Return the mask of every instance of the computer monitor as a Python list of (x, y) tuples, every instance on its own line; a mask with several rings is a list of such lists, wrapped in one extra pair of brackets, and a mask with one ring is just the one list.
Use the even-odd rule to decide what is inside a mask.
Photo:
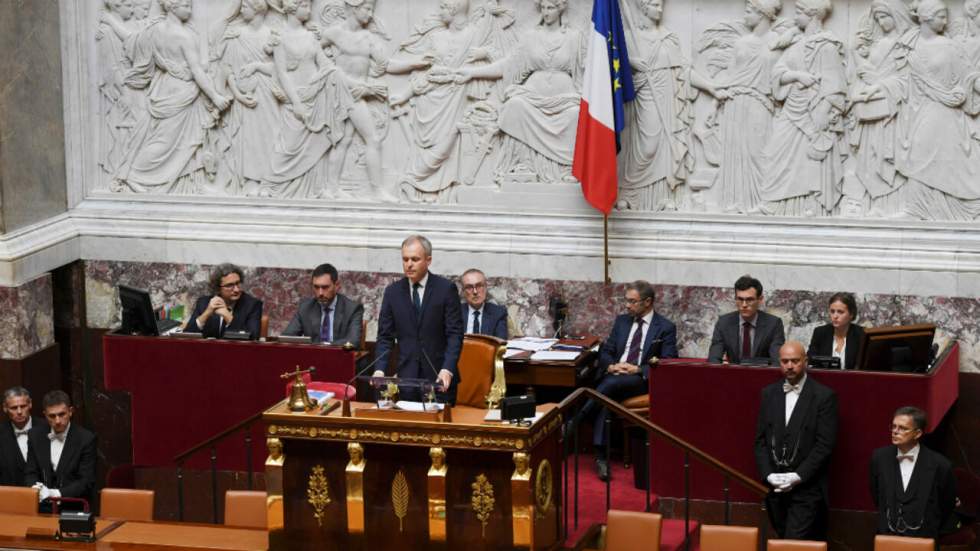
[(122, 324), (118, 332), (125, 334), (151, 336), (158, 336), (159, 334), (149, 294), (147, 291), (120, 284), (118, 287), (120, 302), (122, 306)]
[(860, 345), (857, 366), (859, 370), (906, 372), (926, 372), (932, 359), (935, 324), (917, 324), (905, 326), (890, 326), (865, 329), (864, 335)]

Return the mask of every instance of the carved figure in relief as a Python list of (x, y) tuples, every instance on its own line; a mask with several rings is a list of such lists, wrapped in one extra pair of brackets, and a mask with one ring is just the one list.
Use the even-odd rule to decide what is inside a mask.
[[(465, 83), (474, 78), (503, 78), (507, 84), (498, 122), (503, 136), (497, 181), (513, 179), (549, 182), (574, 182), (571, 172), (577, 123), (581, 97), (579, 92), (585, 47), (582, 33), (568, 25), (566, 20), (567, 0), (534, 0), (541, 19), (537, 25), (523, 33), (520, 44), (511, 56), (483, 66), (465, 66), (459, 70), (457, 82)], [(487, 49), (478, 48), (467, 59), (467, 63), (487, 58)]]
[(146, 20), (148, 17), (151, 10), (151, 5), (154, 0), (134, 0), (133, 4), (134, 8), (134, 19), (138, 20)]
[(276, 32), (265, 22), (269, 7), (266, 0), (236, 0), (234, 10), (216, 29), (216, 43), (212, 47), (212, 60), (218, 87), (235, 98), (221, 122), (219, 129), (218, 149), (232, 185), (229, 190), (232, 195), (257, 195), (262, 181), (270, 170), (271, 156), (270, 135), (274, 135), (281, 122), (281, 109), (278, 97), (285, 97), (274, 78), (274, 66), (267, 50)]
[(135, 38), (132, 68), (125, 80), (126, 84), (135, 88), (149, 87), (148, 104), (148, 117), (143, 118), (135, 130), (124, 160), (114, 176), (113, 191), (128, 189), (138, 192), (174, 193), (200, 193), (203, 189), (203, 172), (204, 160), (202, 150), (206, 129), (213, 126), (219, 115), (229, 104), (229, 99), (217, 91), (199, 57), (200, 46), (197, 36), (188, 23), (192, 13), (192, 0), (160, 0), (165, 16), (155, 19)]
[[(441, 0), (438, 15), (428, 18), (418, 25), (388, 64), (388, 72), (394, 74), (411, 73), (410, 91), (391, 97), (390, 104), (394, 109), (414, 98), (414, 104), (411, 114), (411, 133), (414, 149), (410, 166), (400, 180), (401, 191), (410, 201), (447, 203), (455, 201), (455, 189), (461, 181), (463, 155), (458, 124), (491, 91), (485, 82), (456, 83), (457, 70), (461, 69), (474, 48), (488, 48), (492, 42), (489, 32), (494, 16), (492, 11), (484, 11), (482, 16), (471, 21), (469, 17), (469, 0)], [(490, 52), (491, 56), (501, 54)]]
[(626, 105), (626, 122), (619, 159), (619, 207), (634, 210), (663, 211), (676, 209), (674, 191), (687, 177), (693, 169), (694, 160), (687, 143), (692, 121), (689, 81), (692, 75), (689, 62), (682, 52), (678, 35), (663, 26), (663, 0), (638, 0), (638, 15), (626, 19), (630, 24), (627, 44), (635, 91), (635, 99)]
[(917, 7), (919, 28), (905, 35), (902, 42), (908, 49), (908, 62), (910, 74), (907, 113), (903, 113), (903, 138), (897, 163), (900, 171), (908, 178), (905, 200), (907, 214), (929, 220), (974, 220), (980, 212), (980, 149), (973, 137), (968, 115), (980, 114), (980, 69), (970, 65), (961, 45), (943, 34), (948, 20), (948, 8), (939, 0), (922, 0)]
[(794, 21), (803, 34), (796, 37), (774, 67), (772, 76), (774, 96), (782, 102), (782, 108), (774, 119), (769, 141), (762, 155), (768, 160), (760, 196), (764, 203), (760, 210), (770, 214), (798, 216), (826, 216), (833, 213), (840, 199), (843, 180), (843, 116), (846, 105), (847, 87), (842, 42), (823, 28), (823, 22), (831, 11), (831, 0), (796, 0)]
[(908, 76), (904, 59), (904, 48), (898, 41), (904, 33), (914, 25), (907, 7), (902, 0), (872, 0), (869, 14), (856, 38), (855, 77), (851, 90), (849, 113), (855, 125), (850, 134), (850, 142), (854, 155), (855, 174), (865, 189), (869, 200), (868, 211), (871, 216), (894, 216), (902, 213), (901, 190), (905, 177), (898, 172), (895, 165), (896, 150), (899, 146), (898, 115), (904, 104)]
[(132, 65), (124, 40), (131, 34), (129, 30), (134, 12), (132, 0), (105, 0), (96, 36), (97, 47), (101, 66), (99, 81), (101, 126), (99, 140), (102, 151), (99, 164), (106, 173), (113, 174), (121, 163), (133, 128), (142, 106), (137, 103), (137, 93), (123, 83)]
[[(368, 198), (391, 200), (384, 187), (381, 148), (382, 131), (387, 128), (388, 116), (386, 103), (388, 96), (387, 86), (379, 80), (386, 72), (387, 60), (383, 43), (390, 38), (381, 28), (374, 16), (376, 0), (343, 0), (347, 17), (338, 22), (326, 25), (321, 31), (321, 44), (327, 47), (345, 80), (355, 101), (352, 108), (350, 119), (344, 128), (344, 134), (329, 155), (329, 178), (331, 182), (340, 182), (355, 130), (363, 144), (363, 157), (369, 180)], [(324, 14), (334, 13), (336, 4), (328, 4), (324, 10)]]
[(336, 195), (336, 182), (328, 179), (326, 154), (343, 136), (345, 123), (350, 116), (354, 100), (337, 68), (325, 55), (316, 34), (304, 26), (312, 14), (311, 0), (282, 0), (287, 23), (271, 45), (276, 75), (288, 102), (282, 113), (279, 131), (274, 139), (269, 174), (265, 179), (266, 183), (261, 192), (267, 195), (283, 197), (331, 197)]
[(698, 52), (712, 60), (706, 65), (721, 68), (712, 78), (716, 92), (712, 94), (721, 104), (714, 118), (717, 127), (714, 131), (720, 143), (719, 168), (714, 185), (721, 185), (721, 203), (726, 211), (742, 213), (756, 210), (760, 204), (760, 189), (763, 183), (766, 167), (763, 151), (776, 108), (772, 95), (771, 72), (784, 45), (777, 33), (786, 29), (786, 24), (776, 19), (781, 6), (780, 0), (747, 0), (742, 22), (723, 23), (707, 29), (699, 39)]

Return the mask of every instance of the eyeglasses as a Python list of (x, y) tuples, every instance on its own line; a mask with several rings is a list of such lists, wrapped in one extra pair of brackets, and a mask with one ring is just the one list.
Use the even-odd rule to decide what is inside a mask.
[(219, 285), (223, 289), (227, 289), (240, 288), (242, 287), (242, 283), (239, 279), (239, 281), (232, 282)]
[(890, 427), (891, 432), (897, 432), (903, 434), (911, 432), (917, 429), (914, 427), (906, 427), (892, 424)]
[(477, 283), (479, 284), (466, 285), (463, 287), (464, 291), (469, 292), (475, 292), (486, 288), (486, 283)]

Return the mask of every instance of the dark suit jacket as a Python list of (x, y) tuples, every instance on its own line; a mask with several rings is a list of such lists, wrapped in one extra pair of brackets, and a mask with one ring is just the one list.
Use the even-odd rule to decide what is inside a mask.
[[(333, 321), (332, 342), (342, 344), (349, 342), (359, 349), (361, 342), (362, 325), (364, 308), (362, 304), (356, 302), (341, 294), (337, 294)], [(320, 333), (322, 310), (319, 302), (314, 298), (307, 298), (301, 302), (296, 313), (282, 334), (296, 336), (306, 335), (312, 337), (312, 342), (317, 343), (321, 342)]]
[[(507, 309), (501, 306), (488, 301), (485, 302), (480, 322), (480, 334), (489, 335), (497, 337), (504, 340), (508, 340), (508, 325), (507, 327), (508, 316)], [(466, 318), (470, 315), (469, 305), (463, 301), (460, 306), (461, 310), (461, 319), (464, 332), (468, 326), (470, 320)]]
[[(761, 394), (761, 405), (758, 417), (755, 444), (755, 455), (758, 472), (764, 484), (769, 474), (796, 472), (803, 481), (793, 491), (802, 490), (818, 486), (826, 503), (828, 470), (838, 428), (838, 410), (836, 394), (829, 388), (817, 382), (811, 374), (807, 378), (787, 426), (785, 419), (785, 394), (782, 387), (783, 378), (765, 387)], [(787, 461), (787, 465), (777, 465), (776, 458)]]
[[(816, 356), (833, 356), (834, 334), (833, 325), (827, 324), (814, 328), (807, 354), (809, 357)], [(852, 323), (849, 327), (846, 338), (846, 346), (843, 367), (848, 370), (856, 368), (856, 362), (864, 331), (863, 327)]]
[(233, 319), (231, 324), (224, 326), (219, 335), (219, 316), (213, 315), (209, 318), (202, 329), (198, 328), (196, 320), (207, 308), (207, 306), (213, 295), (199, 297), (184, 332), (193, 333), (202, 333), (205, 338), (220, 338), (226, 330), (239, 331), (248, 331), (252, 339), (256, 340), (259, 338), (263, 305), (262, 301), (243, 292), (241, 296), (232, 309)]
[[(730, 363), (741, 363), (743, 359), (741, 355), (741, 343), (739, 339), (739, 331), (742, 321), (737, 310), (720, 316), (715, 325), (707, 361), (720, 364), (726, 353)], [(753, 343), (752, 357), (770, 357), (775, 365), (779, 364), (779, 349), (785, 342), (783, 323), (781, 318), (759, 310), (757, 318)]]
[[(901, 474), (897, 459), (897, 448), (893, 444), (874, 450), (870, 464), (870, 484), (872, 497), (878, 510), (877, 532), (884, 534), (893, 534), (902, 536), (934, 538), (956, 530), (954, 512), (956, 497), (955, 479), (950, 461), (941, 455), (919, 444), (920, 450), (907, 489), (902, 489)], [(922, 526), (918, 529), (901, 532), (890, 528), (900, 528), (898, 517), (899, 504), (902, 510), (903, 526)]]
[[(11, 486), (20, 486), (24, 485), (26, 461), (22, 455), (14, 434), (13, 425), (7, 418), (0, 422), (0, 485)], [(48, 423), (41, 417), (32, 417), (32, 427), (48, 427)]]
[[(654, 313), (641, 350), (639, 366), (642, 370), (642, 377), (647, 378), (649, 366), (647, 362), (651, 357), (656, 356), (662, 358), (678, 358), (678, 352), (676, 342), (676, 328), (674, 324), (661, 315)], [(634, 321), (633, 317), (627, 314), (623, 314), (616, 317), (611, 333), (600, 348), (599, 367), (598, 373), (600, 377), (605, 373), (609, 365), (617, 363), (624, 353)]]
[(57, 470), (53, 470), (50, 453), (49, 426), (45, 424), (32, 429), (29, 436), (29, 449), (24, 484), (28, 486), (41, 482), (50, 489), (59, 489), (63, 497), (81, 497), (91, 501), (94, 496), (96, 461), (97, 455), (95, 434), (75, 423), (71, 423)]
[(375, 357), (390, 353), (395, 340), (398, 344), (397, 376), (404, 378), (419, 378), (433, 380), (442, 368), (453, 373), (451, 396), (460, 379), (457, 364), (462, 347), (463, 333), (458, 292), (454, 283), (430, 272), (422, 299), (421, 317), (417, 316), (411, 297), (409, 279), (403, 278), (389, 285), (384, 291), (379, 320)]

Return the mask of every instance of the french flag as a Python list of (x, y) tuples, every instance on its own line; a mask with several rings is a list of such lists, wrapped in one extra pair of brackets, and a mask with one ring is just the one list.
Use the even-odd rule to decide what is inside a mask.
[(595, 208), (608, 215), (616, 201), (618, 186), (616, 155), (620, 148), (619, 140), (624, 124), (624, 102), (634, 99), (634, 91), (618, 0), (593, 0), (592, 24), (587, 53), (572, 169), (572, 173), (581, 183), (585, 199)]

